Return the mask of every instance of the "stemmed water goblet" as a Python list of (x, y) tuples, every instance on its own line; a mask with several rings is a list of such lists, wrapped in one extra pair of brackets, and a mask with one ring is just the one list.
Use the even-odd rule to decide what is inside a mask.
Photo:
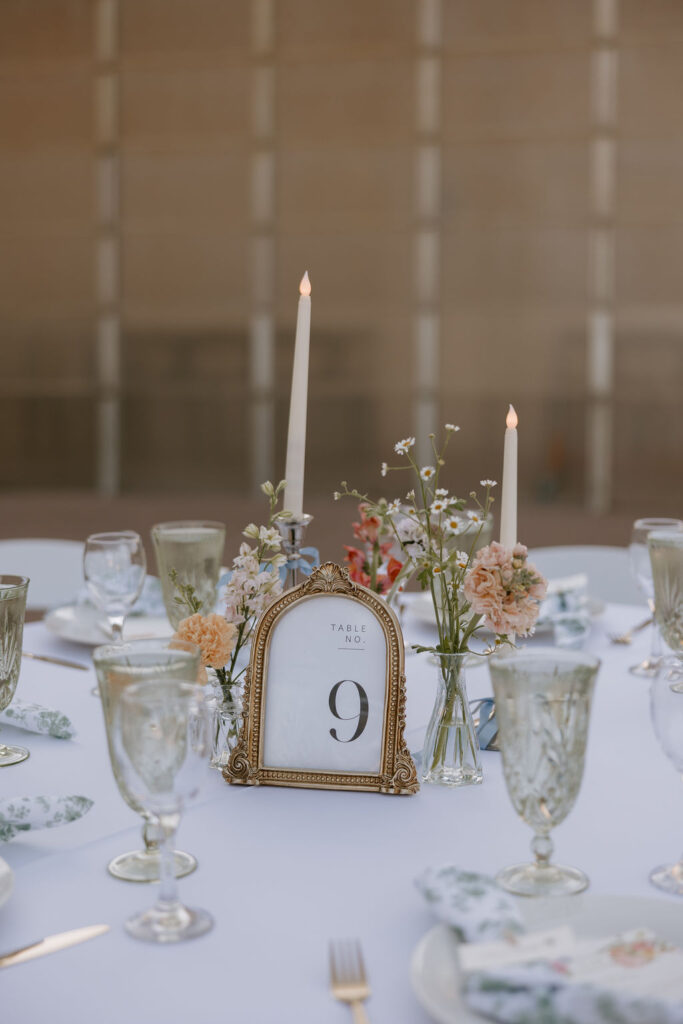
[(225, 525), (219, 522), (203, 521), (179, 521), (155, 524), (151, 532), (155, 551), (164, 604), (171, 625), (175, 630), (188, 612), (178, 596), (176, 585), (191, 586), (202, 607), (202, 613), (207, 614), (214, 610), (225, 542)]
[(85, 581), (90, 595), (97, 608), (106, 615), (113, 640), (120, 643), (123, 638), (123, 627), (127, 616), (142, 591), (146, 576), (146, 557), (140, 536), (132, 531), (94, 533), (86, 539), (83, 564)]
[[(127, 804), (144, 818), (142, 833), (144, 849), (119, 854), (108, 865), (108, 872), (121, 880), (137, 882), (154, 882), (160, 879), (160, 863), (159, 842), (161, 835), (159, 824), (154, 817), (127, 787), (125, 776), (120, 772), (114, 744), (115, 713), (122, 694), (133, 684), (169, 679), (196, 684), (200, 670), (200, 648), (195, 644), (175, 639), (140, 639), (120, 644), (105, 645), (95, 649), (93, 656), (102, 704), (108, 748), (113, 772), (121, 795)], [(184, 877), (196, 869), (197, 861), (191, 854), (177, 850), (173, 852), (175, 877)]]
[[(29, 582), (27, 577), (5, 574), (0, 574), (0, 711), (4, 711), (12, 701), (17, 685), (20, 673), (26, 600)], [(0, 742), (0, 767), (19, 763), (29, 758), (29, 751), (23, 747), (6, 745)]]
[(639, 588), (645, 597), (653, 617), (650, 652), (647, 658), (628, 669), (631, 674), (648, 678), (655, 676), (661, 665), (661, 645), (660, 634), (657, 623), (656, 608), (651, 561), (648, 549), (648, 536), (653, 531), (683, 533), (683, 521), (673, 518), (649, 517), (639, 519), (634, 522), (629, 549), (631, 570)]
[(135, 800), (159, 821), (162, 833), (160, 892), (155, 906), (128, 919), (124, 927), (134, 938), (155, 943), (168, 943), (181, 941), (202, 935), (213, 927), (213, 920), (208, 911), (188, 908), (179, 901), (173, 865), (173, 842), (183, 809), (196, 796), (207, 773), (210, 742), (209, 716), (201, 686), (169, 679), (151, 682), (133, 684), (122, 693), (114, 714), (113, 745), (117, 771)]
[(506, 891), (525, 896), (551, 896), (578, 893), (588, 886), (588, 877), (577, 868), (554, 865), (550, 860), (553, 848), (549, 835), (552, 829), (563, 821), (572, 808), (581, 785), (593, 688), (600, 661), (586, 652), (565, 649), (539, 647), (492, 656), (490, 664), (499, 729), (497, 741), (502, 753), (504, 775), (509, 795), (517, 813), (535, 831), (532, 847), (536, 862), (506, 867), (497, 874), (497, 881)]

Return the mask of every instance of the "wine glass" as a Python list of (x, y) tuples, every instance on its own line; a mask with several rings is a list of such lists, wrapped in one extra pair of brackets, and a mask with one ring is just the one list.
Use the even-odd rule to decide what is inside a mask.
[[(143, 682), (153, 682), (160, 679), (171, 679), (195, 684), (201, 668), (199, 647), (192, 643), (174, 639), (141, 639), (120, 644), (104, 645), (95, 649), (93, 656), (102, 703), (107, 740), (112, 768), (121, 795), (130, 808), (143, 816), (144, 822), (142, 830), (144, 849), (120, 854), (109, 863), (108, 870), (114, 877), (127, 881), (140, 882), (154, 882), (160, 879), (159, 841), (161, 834), (158, 822), (126, 787), (125, 777), (120, 773), (114, 747), (114, 716), (122, 693), (131, 685)], [(181, 851), (174, 851), (175, 877), (184, 877), (196, 869), (197, 861), (191, 854)]]
[(174, 570), (179, 584), (192, 586), (205, 614), (212, 612), (217, 601), (217, 590), (225, 543), (225, 525), (219, 522), (199, 521), (180, 521), (156, 524), (151, 531), (156, 557), (164, 604), (171, 625), (175, 630), (187, 613), (184, 606), (179, 600), (176, 585), (170, 575)]
[[(663, 672), (652, 681), (650, 699), (651, 715), (655, 733), (663, 750), (683, 778), (683, 688), (674, 684)], [(672, 894), (683, 895), (683, 855), (677, 864), (657, 866), (650, 874), (650, 881), (658, 888)]]
[(114, 714), (114, 753), (117, 771), (135, 800), (159, 821), (162, 831), (160, 892), (155, 906), (129, 919), (125, 925), (127, 932), (137, 939), (157, 943), (177, 942), (203, 935), (213, 927), (213, 919), (207, 911), (188, 908), (179, 901), (173, 865), (173, 842), (183, 808), (196, 796), (207, 773), (210, 744), (209, 718), (202, 687), (172, 679), (162, 679), (157, 681), (132, 684), (122, 693)]
[(551, 896), (578, 893), (588, 886), (588, 877), (576, 868), (558, 866), (550, 862), (553, 846), (548, 833), (563, 821), (573, 806), (581, 784), (593, 688), (600, 661), (588, 653), (566, 649), (538, 647), (497, 655), (489, 661), (495, 697), (499, 729), (498, 742), (502, 753), (504, 774), (509, 795), (518, 814), (535, 831), (532, 847), (536, 862), (506, 867), (497, 874), (497, 881), (506, 891), (525, 896)]
[(89, 593), (96, 606), (106, 615), (114, 642), (122, 642), (125, 618), (142, 591), (146, 576), (146, 557), (140, 536), (132, 531), (94, 533), (87, 538), (84, 551), (84, 576)]
[(665, 641), (676, 657), (673, 662), (671, 673), (667, 673), (667, 679), (674, 682), (674, 690), (683, 692), (683, 532), (663, 531), (655, 530), (648, 535), (648, 546), (652, 569), (655, 600), (655, 615), (659, 629)]
[(659, 670), (661, 663), (661, 644), (656, 615), (652, 569), (647, 542), (649, 533), (654, 530), (679, 532), (683, 531), (683, 521), (673, 518), (655, 518), (649, 517), (636, 520), (633, 526), (629, 552), (632, 573), (641, 591), (644, 595), (653, 617), (650, 652), (649, 656), (639, 663), (630, 667), (629, 673), (651, 679)]
[[(0, 574), (0, 712), (5, 710), (13, 699), (19, 678), (21, 665), (24, 619), (29, 579), (23, 576)], [(29, 758), (29, 751), (23, 747), (6, 745), (0, 742), (0, 767), (19, 763)]]

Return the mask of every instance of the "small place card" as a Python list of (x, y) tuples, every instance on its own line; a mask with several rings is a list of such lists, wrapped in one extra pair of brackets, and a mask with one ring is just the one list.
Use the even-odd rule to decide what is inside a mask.
[(577, 941), (573, 930), (565, 925), (554, 929), (528, 933), (511, 935), (503, 940), (484, 943), (463, 943), (457, 948), (461, 970), (467, 973), (534, 961), (555, 959), (562, 956), (572, 956), (576, 950)]

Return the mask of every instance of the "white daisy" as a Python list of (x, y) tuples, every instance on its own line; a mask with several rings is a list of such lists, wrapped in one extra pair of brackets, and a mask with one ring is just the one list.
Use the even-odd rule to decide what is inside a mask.
[(452, 432), (456, 432), (460, 430), (460, 427), (450, 423), (446, 423), (444, 428), (448, 431)]
[(437, 499), (431, 503), (430, 509), (431, 513), (435, 515), (439, 515), (445, 511), (446, 507), (446, 503), (439, 499)]
[(386, 477), (388, 470), (388, 465), (386, 462), (382, 462), (380, 471), (382, 477)]
[(467, 553), (462, 551), (457, 551), (455, 557), (455, 561), (458, 567), (463, 569), (467, 568), (469, 559)]
[(434, 467), (429, 465), (423, 467), (420, 471), (420, 475), (423, 481), (427, 481), (434, 477), (436, 471)]
[(440, 498), (446, 498), (448, 495), (448, 490), (444, 488), (437, 488), (435, 491), (435, 497)]
[(415, 437), (408, 437), (395, 444), (394, 449), (398, 454), (404, 455), (408, 454), (409, 449), (413, 447), (415, 443)]
[(479, 512), (472, 510), (467, 510), (467, 516), (470, 521), (475, 524), (481, 524), (483, 521), (481, 516)]
[(405, 499), (409, 502), (414, 502), (415, 500), (415, 490), (411, 489), (407, 494)]
[(480, 485), (484, 487), (493, 487), (497, 485), (496, 481), (489, 479), (485, 479), (480, 481)]
[(392, 515), (397, 514), (400, 510), (400, 500), (396, 499), (387, 504), (387, 514)]
[(446, 520), (444, 525), (447, 533), (451, 535), (458, 535), (462, 530), (462, 523), (459, 517), (455, 516), (451, 516)]
[(438, 575), (442, 573), (442, 567), (439, 565), (434, 565), (432, 571), (433, 575), (437, 576)]

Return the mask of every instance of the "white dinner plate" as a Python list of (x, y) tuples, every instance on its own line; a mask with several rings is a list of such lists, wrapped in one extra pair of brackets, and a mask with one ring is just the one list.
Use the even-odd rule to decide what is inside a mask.
[(0, 906), (6, 902), (11, 896), (14, 886), (14, 875), (9, 865), (0, 857)]
[[(94, 646), (111, 642), (111, 637), (104, 626), (101, 612), (89, 605), (68, 605), (49, 611), (44, 620), (46, 626), (52, 633), (65, 640), (83, 645)], [(131, 616), (124, 624), (124, 639), (169, 637), (173, 631), (166, 617)]]
[[(683, 914), (681, 905), (673, 900), (649, 898), (584, 894), (555, 900), (519, 900), (519, 905), (528, 928), (535, 930), (566, 924), (572, 927), (579, 938), (602, 938), (641, 926), (649, 928), (659, 936), (683, 948)], [(412, 956), (410, 972), (412, 987), (421, 1005), (438, 1024), (479, 1024), (486, 1019), (469, 1010), (460, 997), (460, 983), (457, 956), (457, 942), (451, 929), (445, 923), (434, 926), (420, 941)]]

